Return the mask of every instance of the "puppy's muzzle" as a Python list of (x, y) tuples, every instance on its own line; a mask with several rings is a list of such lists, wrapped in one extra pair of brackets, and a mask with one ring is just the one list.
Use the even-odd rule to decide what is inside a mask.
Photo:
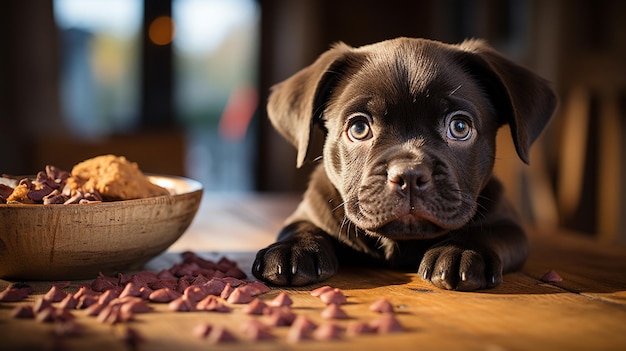
[(412, 195), (426, 190), (432, 186), (432, 172), (429, 166), (423, 163), (417, 164), (412, 164), (408, 162), (397, 162), (390, 165), (387, 174), (387, 187), (389, 191), (396, 192), (409, 197)]

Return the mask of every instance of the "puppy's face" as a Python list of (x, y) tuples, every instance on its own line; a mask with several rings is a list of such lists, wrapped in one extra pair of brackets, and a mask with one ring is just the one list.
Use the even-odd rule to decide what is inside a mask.
[(518, 155), (527, 163), (530, 146), (548, 122), (556, 103), (555, 97), (545, 80), (502, 56), (482, 41), (469, 40), (455, 46), (422, 39), (399, 38), (357, 48), (340, 44), (321, 55), (316, 62), (274, 87), (268, 103), (268, 115), (277, 130), (298, 149), (298, 167), (307, 159), (314, 126), (319, 125), (325, 133), (323, 160), (327, 176), (340, 194), (347, 219), (370, 234), (394, 239), (431, 238), (461, 227), (471, 221), (478, 210), (477, 200), (481, 191), (490, 178), (495, 154), (495, 135), (500, 126), (508, 123)]
[(327, 132), (324, 149), (324, 164), (328, 177), (342, 196), (346, 215), (352, 222), (369, 233), (395, 239), (430, 238), (464, 226), (475, 215), (477, 197), (491, 173), (495, 150), (495, 136), (499, 123), (494, 113), (494, 108), (478, 82), (456, 62), (443, 56), (430, 54), (427, 48), (408, 47), (403, 50), (386, 51), (349, 68), (333, 90), (328, 100), (323, 118)]

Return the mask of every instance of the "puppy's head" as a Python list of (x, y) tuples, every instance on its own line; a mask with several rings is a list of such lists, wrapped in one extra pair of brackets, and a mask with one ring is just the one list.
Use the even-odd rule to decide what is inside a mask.
[(400, 38), (358, 48), (340, 44), (321, 55), (316, 62), (274, 87), (268, 103), (268, 113), (273, 124), (298, 150), (297, 165), (301, 166), (306, 159), (314, 126), (318, 124), (325, 133), (323, 160), (327, 175), (342, 197), (346, 217), (368, 233), (396, 239), (429, 238), (466, 225), (476, 213), (478, 196), (491, 176), (494, 161), (496, 132), (501, 125), (509, 124), (518, 155), (523, 161), (528, 162), (529, 148), (547, 123), (556, 104), (555, 96), (545, 81), (526, 69), (501, 56), (482, 41), (471, 40), (458, 45), (449, 45), (421, 39)]

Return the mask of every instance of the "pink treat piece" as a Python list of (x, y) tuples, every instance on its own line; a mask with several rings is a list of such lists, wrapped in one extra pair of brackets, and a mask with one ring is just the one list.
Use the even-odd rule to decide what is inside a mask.
[(191, 301), (196, 302), (201, 300), (205, 298), (207, 295), (202, 288), (193, 285), (188, 287), (184, 290), (183, 295)]
[(334, 289), (330, 286), (326, 285), (315, 289), (310, 292), (310, 295), (316, 297), (318, 297), (324, 293), (330, 291)]
[(338, 305), (336, 304), (330, 304), (321, 312), (321, 316), (326, 319), (347, 319), (348, 317), (347, 313)]
[(142, 295), (141, 287), (147, 286), (144, 282), (141, 286), (131, 281), (129, 281), (124, 288), (120, 294), (120, 297), (130, 296), (134, 296), (137, 297)]
[(114, 290), (107, 290), (99, 296), (98, 302), (101, 304), (105, 305), (110, 304), (108, 303), (119, 296), (119, 294)]
[(296, 315), (291, 311), (289, 307), (283, 306), (285, 307), (269, 307), (263, 312), (266, 316), (266, 323), (271, 326), (289, 326), (295, 321)]
[(245, 304), (251, 302), (254, 298), (254, 297), (246, 293), (238, 288), (235, 288), (235, 289), (230, 295), (227, 300), (227, 302), (234, 304)]
[(21, 306), (17, 306), (12, 310), (11, 315), (14, 318), (20, 318), (31, 319), (35, 317), (35, 314), (33, 310), (32, 306), (24, 305), (19, 305)]
[(90, 288), (87, 286), (82, 285), (79, 289), (73, 296), (75, 299), (79, 299), (84, 296), (95, 296), (99, 294)]
[(48, 300), (43, 298), (38, 298), (35, 302), (33, 306), (33, 311), (37, 314), (42, 311), (50, 307), (52, 307), (52, 303)]
[(273, 334), (271, 334), (267, 327), (256, 319), (253, 319), (246, 321), (241, 324), (241, 332), (249, 339), (253, 341), (271, 340), (275, 338)]
[(233, 287), (237, 287), (242, 285), (246, 283), (245, 282), (239, 279), (229, 276), (226, 277), (221, 279), (225, 282), (229, 284)]
[(254, 315), (262, 315), (264, 310), (268, 307), (267, 304), (262, 301), (258, 298), (254, 298), (252, 301), (243, 308), (243, 312), (247, 314)]
[(21, 290), (17, 289), (6, 289), (1, 292), (0, 293), (0, 302), (15, 302), (20, 301), (24, 299), (28, 296), (28, 294)]
[(199, 338), (206, 338), (212, 329), (211, 325), (206, 323), (202, 323), (197, 325), (197, 326), (193, 328), (192, 333), (195, 336)]
[(237, 341), (236, 337), (226, 328), (221, 326), (214, 326), (211, 330), (208, 335), (208, 340), (213, 344), (217, 344), (227, 342), (233, 342)]
[(268, 292), (272, 290), (266, 285), (259, 281), (253, 281), (249, 283), (245, 286), (252, 287), (258, 290), (259, 293), (255, 295), (258, 295), (263, 294)]
[(374, 332), (375, 331), (368, 323), (360, 321), (355, 321), (350, 323), (349, 323), (346, 329), (346, 335), (353, 337), (353, 336), (357, 336), (363, 334), (369, 334)]
[(92, 304), (85, 308), (85, 314), (88, 316), (95, 316), (99, 315), (102, 310), (107, 306), (96, 302)]
[(216, 278), (214, 278), (202, 285), (202, 289), (204, 290), (206, 294), (211, 295), (220, 296), (221, 294), (224, 290), (226, 286), (226, 284), (222, 279)]
[(328, 323), (320, 326), (312, 333), (312, 337), (317, 340), (325, 341), (329, 340), (338, 339), (343, 331), (343, 328), (333, 323)]
[(286, 292), (281, 292), (280, 294), (276, 296), (273, 300), (268, 303), (268, 305), (275, 307), (290, 306), (293, 304), (293, 301)]
[(391, 314), (384, 314), (383, 316), (370, 322), (370, 327), (375, 330), (380, 334), (387, 334), (391, 333), (402, 332), (404, 329), (397, 319), (396, 320), (395, 315)]
[(188, 299), (183, 296), (171, 301), (168, 306), (170, 310), (180, 312), (187, 312), (194, 311), (195, 309), (194, 303)]
[(63, 300), (68, 294), (62, 290), (53, 285), (49, 291), (43, 297), (51, 302), (59, 302)]
[(118, 287), (116, 278), (108, 277), (104, 275), (100, 272), (98, 276), (91, 284), (91, 289), (94, 291), (99, 292), (103, 292), (110, 289), (117, 287)]
[(221, 293), (220, 292), (220, 297), (222, 297), (224, 299), (228, 299), (235, 289), (229, 284), (231, 283), (226, 283)]
[(216, 296), (212, 295), (208, 295), (207, 297), (197, 303), (196, 308), (198, 310), (204, 311), (221, 312), (230, 312), (231, 310), (229, 307), (224, 305)]
[(310, 339), (311, 333), (318, 327), (312, 322), (304, 315), (300, 315), (295, 318), (289, 330), (287, 337), (287, 341), (292, 343), (296, 343), (306, 339)]
[(65, 309), (75, 309), (77, 306), (79, 301), (71, 294), (67, 294), (65, 298), (61, 301), (58, 307)]
[(164, 303), (170, 302), (182, 296), (183, 295), (169, 288), (161, 288), (163, 289), (158, 289), (152, 292), (149, 296), (149, 300), (153, 302), (157, 302)]
[(319, 297), (324, 303), (329, 304), (345, 304), (347, 301), (346, 297), (340, 289), (334, 288), (333, 290), (327, 291), (321, 294)]
[(247, 276), (242, 270), (235, 266), (230, 268), (224, 272), (227, 277), (231, 277), (239, 279), (245, 279)]
[(369, 306), (370, 311), (381, 313), (394, 313), (394, 308), (392, 304), (385, 298), (384, 297), (377, 300)]
[(559, 282), (563, 281), (563, 278), (554, 270), (550, 270), (543, 275), (540, 280), (547, 283), (552, 283)]
[(143, 300), (138, 298), (131, 300), (127, 301), (122, 304), (121, 309), (123, 313), (145, 313), (150, 312), (152, 308)]

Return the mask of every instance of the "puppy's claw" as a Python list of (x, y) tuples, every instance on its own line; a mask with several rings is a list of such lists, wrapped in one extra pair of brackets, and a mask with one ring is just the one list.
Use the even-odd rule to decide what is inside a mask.
[[(298, 286), (310, 284), (327, 279), (336, 273), (338, 266), (338, 262), (331, 243), (325, 234), (320, 234), (309, 231), (312, 225), (306, 223), (296, 224), (285, 228), (285, 230), (295, 230), (290, 235), (264, 249), (259, 251), (255, 260), (253, 274), (259, 279), (277, 285), (291, 285)], [(304, 228), (309, 230), (300, 232)]]
[(481, 251), (465, 248), (449, 243), (451, 244), (431, 248), (424, 256), (420, 265), (418, 272), (424, 280), (428, 280), (434, 285), (440, 288), (451, 290), (470, 291), (496, 286), (501, 280), (501, 265), (498, 257), (487, 250)]

